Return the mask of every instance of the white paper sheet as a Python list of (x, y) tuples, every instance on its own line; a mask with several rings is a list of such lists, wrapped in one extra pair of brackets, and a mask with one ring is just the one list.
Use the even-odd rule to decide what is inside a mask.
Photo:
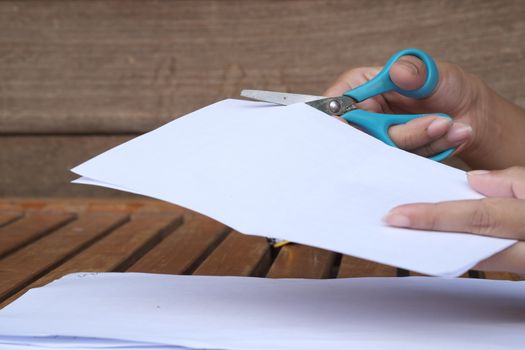
[(208, 349), (258, 350), (267, 349), (361, 349), (416, 350), (435, 349), (522, 349), (525, 342), (525, 282), (494, 281), (471, 279), (441, 279), (421, 277), (397, 278), (371, 278), (324, 280), (285, 280), (233, 277), (180, 276), (127, 273), (88, 274), (69, 275), (45, 287), (32, 290), (0, 312), (0, 343), (5, 343), (3, 335), (25, 337), (37, 345), (43, 343), (36, 337), (62, 336), (119, 340), (125, 342), (150, 343)]
[(105, 349), (110, 349), (157, 350), (184, 350), (188, 348), (171, 345), (129, 341), (130, 340), (110, 339), (72, 336), (58, 336), (53, 336), (46, 337), (30, 336), (32, 337), (22, 336), (15, 337), (9, 336), (0, 336), (0, 350), (57, 349), (64, 350), (73, 349), (77, 350), (88, 349), (98, 350)]
[(432, 202), (460, 199), (476, 199), (482, 197), (469, 188), (464, 172), (389, 146), (302, 103), (284, 107), (246, 101), (226, 100), (189, 114), (87, 161), (72, 170), (83, 177), (78, 182), (121, 189), (178, 204), (216, 219), (243, 233), (280, 238), (315, 246), (431, 275), (458, 276), (484, 258), (512, 245), (514, 241), (463, 234), (450, 234), (391, 228), (384, 225), (381, 219), (393, 206), (414, 202)]

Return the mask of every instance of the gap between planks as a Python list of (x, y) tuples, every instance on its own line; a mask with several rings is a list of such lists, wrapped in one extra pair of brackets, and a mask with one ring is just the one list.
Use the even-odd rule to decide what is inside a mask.
[(40, 274), (38, 279), (33, 279), (32, 283), (21, 288), (17, 288), (18, 292), (12, 293), (0, 304), (1, 308), (17, 298), (30, 288), (38, 287), (46, 284), (69, 273), (80, 272), (100, 272), (123, 271), (130, 266), (164, 238), (175, 230), (182, 222), (182, 217), (178, 214), (167, 214), (133, 215), (131, 220), (117, 227), (76, 254), (68, 259), (63, 261), (45, 274)]

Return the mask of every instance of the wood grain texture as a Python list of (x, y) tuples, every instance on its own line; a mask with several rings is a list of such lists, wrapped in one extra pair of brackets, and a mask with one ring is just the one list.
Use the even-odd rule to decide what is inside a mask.
[(13, 223), (13, 222), (22, 217), (22, 213), (18, 211), (4, 210), (0, 210), (0, 227)]
[(397, 275), (397, 270), (395, 267), (389, 266), (350, 256), (344, 255), (341, 260), (341, 261), (337, 277), (339, 278), (356, 277), (393, 277)]
[[(116, 230), (109, 236), (99, 242), (69, 261), (69, 266), (62, 267), (64, 269), (72, 268), (76, 264), (75, 268), (79, 271), (124, 271), (168, 235), (172, 233), (182, 222), (181, 216), (174, 214), (159, 214), (157, 215), (147, 215), (133, 216), (130, 222)], [(85, 269), (79, 269), (79, 265)]]
[(0, 307), (4, 306), (17, 298), (30, 288), (34, 288), (44, 285), (69, 273), (78, 272), (99, 272), (124, 271), (164, 238), (175, 230), (182, 222), (180, 215), (162, 213), (164, 214), (156, 214), (132, 216), (131, 221), (121, 226), (79, 253), (35, 281), (1, 303)]
[(507, 280), (516, 281), (523, 280), (525, 276), (521, 276), (517, 274), (513, 273), (505, 272), (481, 272), (482, 276), (481, 277), (486, 279), (503, 280)]
[(29, 283), (40, 277), (92, 243), (99, 238), (110, 232), (116, 227), (124, 223), (128, 216), (122, 214), (114, 215), (88, 215), (81, 217), (77, 220), (13, 254), (2, 260), (0, 274), (0, 302), (23, 288)]
[(333, 277), (331, 276), (337, 256), (337, 254), (333, 252), (313, 247), (294, 244), (288, 244), (281, 248), (266, 277), (273, 278), (312, 278), (316, 279)]
[(200, 266), (194, 271), (193, 275), (215, 275), (238, 276), (264, 276), (271, 263), (271, 255), (270, 246), (266, 239), (262, 237), (244, 235), (237, 232), (233, 231), (226, 238)]
[(42, 211), (60, 212), (62, 211), (81, 214), (86, 212), (90, 213), (119, 212), (129, 214), (164, 213), (181, 214), (179, 215), (192, 214), (194, 212), (176, 205), (150, 198), (142, 197), (122, 199), (120, 198), (93, 198), (89, 197), (77, 198), (50, 198), (37, 197), (33, 198), (0, 198), (0, 212), (20, 212), (22, 215), (35, 213)]
[(186, 215), (184, 224), (173, 233), (161, 242), (129, 268), (128, 271), (133, 272), (146, 272), (172, 274), (190, 274), (213, 250), (222, 240), (231, 229), (216, 221), (198, 214), (190, 215)]
[(60, 212), (58, 213), (40, 213), (25, 217), (18, 221), (4, 227), (0, 229), (0, 259), (10, 254), (28, 244), (46, 235), (74, 219), (74, 214)]
[(109, 189), (96, 188), (95, 186), (77, 185), (70, 182), (78, 176), (68, 171), (73, 167), (102, 152), (130, 139), (130, 136), (45, 136), (41, 137), (31, 136), (0, 136), (0, 173), (0, 197), (27, 196), (35, 197), (58, 196), (96, 196), (131, 197), (131, 194)]
[(524, 84), (525, 30), (525, 2), (521, 0), (400, 0), (239, 1), (59, 1), (47, 2), (31, 1), (2, 1), (0, 5), (0, 133), (104, 133), (140, 133), (212, 102), (228, 97), (237, 97), (241, 88), (273, 89), (318, 94), (342, 71), (352, 66), (382, 64), (393, 52), (406, 47), (420, 47), (436, 57), (456, 63), (479, 75), (504, 96), (525, 106)]

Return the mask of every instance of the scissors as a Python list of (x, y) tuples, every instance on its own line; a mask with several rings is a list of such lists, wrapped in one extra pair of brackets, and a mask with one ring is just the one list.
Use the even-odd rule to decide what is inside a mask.
[[(306, 95), (268, 91), (258, 90), (242, 90), (241, 96), (261, 101), (274, 103), (282, 105), (288, 105), (296, 103), (305, 103), (331, 116), (340, 116), (349, 123), (356, 125), (372, 136), (393, 147), (398, 147), (389, 136), (388, 131), (391, 126), (407, 123), (411, 120), (429, 115), (425, 114), (402, 115), (398, 114), (383, 114), (366, 111), (358, 108), (356, 104), (367, 99), (387, 92), (394, 91), (404, 96), (419, 99), (430, 96), (435, 89), (439, 80), (437, 67), (432, 57), (419, 49), (409, 48), (398, 52), (389, 59), (382, 70), (371, 80), (353, 89), (349, 90), (337, 97), (330, 97)], [(426, 67), (426, 80), (420, 88), (413, 90), (404, 90), (395, 85), (391, 80), (389, 72), (393, 64), (404, 56), (414, 56), (422, 60)], [(447, 158), (454, 152), (455, 148), (450, 148), (429, 158), (436, 161), (441, 161)], [(434, 113), (432, 115), (438, 115), (451, 119), (448, 115), (440, 113)]]

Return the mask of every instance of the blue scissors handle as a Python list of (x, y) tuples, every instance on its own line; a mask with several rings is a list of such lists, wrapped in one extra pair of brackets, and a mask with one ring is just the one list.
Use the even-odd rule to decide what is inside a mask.
[[(373, 79), (362, 85), (352, 90), (345, 92), (344, 95), (348, 96), (359, 102), (378, 95), (392, 91), (395, 91), (405, 96), (419, 99), (430, 96), (436, 87), (439, 80), (439, 75), (437, 67), (431, 56), (418, 49), (413, 48), (409, 48), (400, 51), (393, 55), (387, 62), (383, 68)], [(394, 84), (390, 77), (390, 70), (394, 63), (404, 56), (414, 56), (422, 60), (426, 67), (426, 79), (422, 86), (414, 90), (405, 90), (400, 88)]]
[[(342, 115), (343, 119), (352, 124), (357, 125), (369, 134), (374, 137), (393, 147), (398, 147), (389, 136), (388, 131), (391, 126), (406, 123), (414, 119), (426, 116), (429, 114), (402, 115), (392, 114), (383, 114), (371, 112), (359, 109), (355, 109)], [(454, 152), (455, 148), (450, 148), (428, 158), (437, 161), (441, 161), (449, 157)], [(439, 115), (443, 117), (450, 118), (448, 115), (440, 113), (439, 112), (431, 115)]]
[[(398, 52), (391, 57), (380, 72), (371, 80), (364, 84), (352, 90), (345, 92), (344, 95), (350, 97), (356, 101), (360, 102), (369, 98), (375, 96), (391, 91), (395, 91), (405, 96), (418, 99), (427, 97), (431, 95), (436, 87), (439, 79), (438, 69), (433, 59), (429, 55), (422, 51), (414, 48), (410, 48)], [(388, 131), (391, 126), (406, 123), (414, 119), (423, 117), (429, 114), (402, 115), (392, 114), (382, 114), (370, 112), (359, 109), (354, 109), (340, 116), (348, 122), (360, 126), (366, 132), (389, 145), (398, 147), (389, 136)], [(424, 83), (420, 88), (413, 90), (404, 90), (395, 85), (390, 78), (390, 70), (393, 64), (404, 56), (414, 56), (422, 60), (426, 67), (427, 76)], [(455, 148), (450, 148), (442, 152), (429, 158), (436, 161), (441, 161), (447, 158), (454, 152)], [(447, 114), (435, 113), (431, 115), (439, 115), (451, 119)]]

